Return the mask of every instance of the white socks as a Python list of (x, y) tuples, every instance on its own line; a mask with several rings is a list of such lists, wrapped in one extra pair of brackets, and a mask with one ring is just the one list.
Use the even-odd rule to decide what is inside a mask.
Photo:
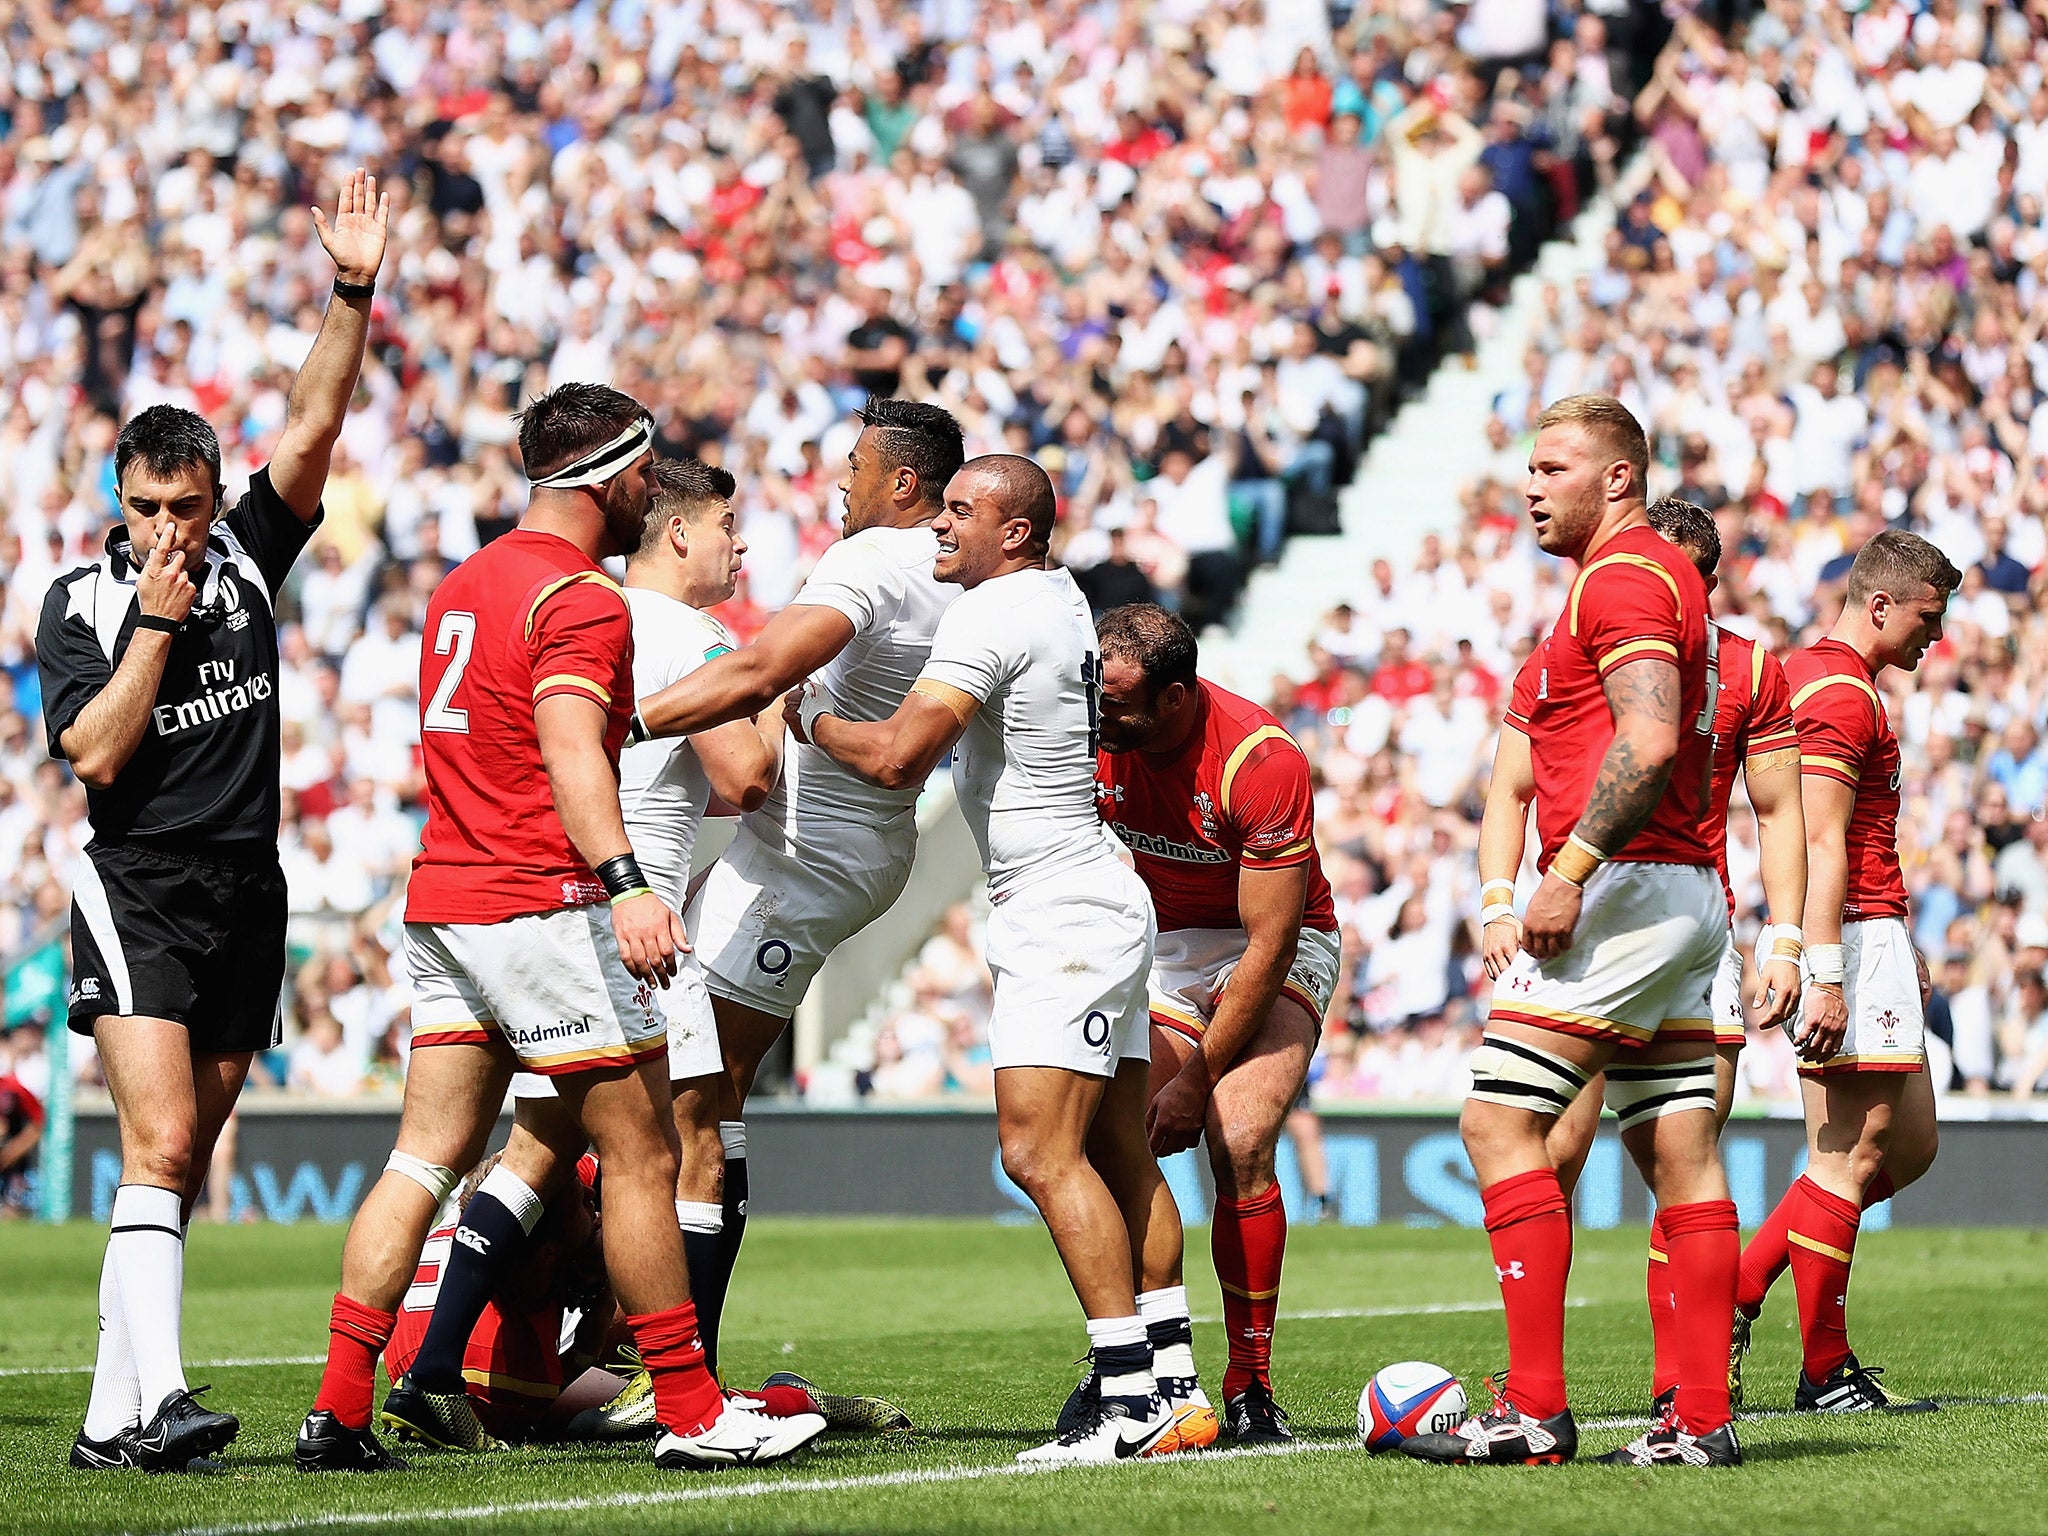
[(719, 1203), (687, 1201), (679, 1199), (674, 1202), (679, 1226), (684, 1232), (719, 1233), (723, 1226), (723, 1208)]
[(1191, 1318), (1185, 1285), (1178, 1285), (1141, 1293), (1137, 1297), (1139, 1311), (1154, 1349), (1154, 1373), (1158, 1378), (1195, 1379), (1197, 1371), (1192, 1349)]
[(524, 1232), (530, 1237), (544, 1212), (543, 1203), (538, 1195), (515, 1173), (500, 1163), (487, 1174), (475, 1193), (489, 1195), (501, 1204), (518, 1222)]
[(110, 1240), (103, 1264), (99, 1288), (99, 1329), (96, 1360), (83, 1430), (88, 1440), (105, 1441), (142, 1421), (140, 1389)]
[(1158, 1392), (1144, 1320), (1136, 1315), (1117, 1319), (1087, 1319), (1087, 1330), (1104, 1400), (1121, 1400), (1135, 1410), (1138, 1405), (1152, 1403)]
[(112, 1210), (107, 1262), (114, 1269), (135, 1372), (140, 1416), (145, 1421), (154, 1415), (166, 1395), (187, 1389), (181, 1359), (181, 1335), (184, 1249), (181, 1197), (177, 1191), (126, 1183), (116, 1190)]

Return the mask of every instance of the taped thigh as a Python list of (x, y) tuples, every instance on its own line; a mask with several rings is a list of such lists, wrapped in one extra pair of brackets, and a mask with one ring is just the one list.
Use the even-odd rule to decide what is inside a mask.
[(1588, 1075), (1561, 1057), (1519, 1041), (1488, 1035), (1474, 1052), (1470, 1064), (1473, 1081), (1468, 1098), (1553, 1116), (1562, 1115), (1586, 1085)]
[(1713, 1112), (1716, 1107), (1715, 1057), (1708, 1055), (1689, 1061), (1656, 1065), (1629, 1065), (1610, 1063), (1606, 1070), (1606, 1104), (1615, 1112), (1623, 1131), (1663, 1116), (1698, 1110)]

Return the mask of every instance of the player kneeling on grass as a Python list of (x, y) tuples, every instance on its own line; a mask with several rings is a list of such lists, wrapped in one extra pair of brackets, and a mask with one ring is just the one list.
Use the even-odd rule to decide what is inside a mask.
[(1495, 986), (1485, 1042), (1475, 1054), (1461, 1132), (1479, 1184), (1508, 1326), (1509, 1372), (1492, 1408), (1447, 1433), (1411, 1437), (1402, 1448), (1420, 1459), (1462, 1464), (1557, 1464), (1577, 1455), (1577, 1430), (1566, 1399), (1563, 1341), (1572, 1220), (1544, 1138), (1592, 1075), (1617, 1060), (1629, 1070), (1609, 1072), (1607, 1097), (1621, 1119), (1622, 1138), (1662, 1209), (1681, 1333), (1676, 1412), (1647, 1445), (1621, 1447), (1603, 1460), (1727, 1466), (1740, 1460), (1729, 1408), (1725, 1363), (1740, 1238), (1716, 1142), (1711, 1030), (1699, 1040), (1726, 931), (1726, 911), (1703, 832), (1716, 684), (1708, 649), (1707, 591), (1697, 569), (1650, 527), (1643, 495), (1649, 451), (1639, 422), (1613, 397), (1577, 395), (1550, 406), (1539, 419), (1526, 495), (1540, 548), (1579, 563), (1564, 611), (1541, 647), (1542, 682), (1528, 720), (1544, 878), (1526, 911), (1519, 955)]
[[(792, 694), (785, 709), (794, 729), (836, 761), (885, 786), (919, 786), (955, 743), (954, 787), (985, 864), (994, 908), (987, 951), (995, 988), (989, 1035), (1003, 1166), (1040, 1210), (1086, 1315), (1101, 1397), (1082, 1422), (1019, 1460), (1111, 1463), (1159, 1451), (1178, 1419), (1158, 1390), (1153, 1348), (1137, 1304), (1128, 1211), (1151, 1198), (1160, 1177), (1145, 1141), (1148, 974), (1155, 936), (1151, 899), (1096, 815), (1094, 789), (1098, 672), (1095, 634), (1086, 604), (1067, 572), (1045, 568), (1057, 502), (1047, 474), (1027, 458), (991, 454), (968, 462), (946, 487), (944, 509), (931, 525), (939, 545), (935, 576), (965, 589), (939, 622), (922, 675), (891, 717), (870, 723), (841, 718), (815, 691)], [(1106, 1165), (1091, 1162), (1090, 1145), (1106, 1134), (1118, 1138), (1121, 1154)], [(1103, 1165), (1140, 1173), (1129, 1190), (1111, 1189)]]
[[(463, 1342), (458, 1376), (470, 1410), (493, 1442), (621, 1441), (653, 1438), (660, 1432), (650, 1378), (631, 1349), (631, 1332), (617, 1309), (606, 1278), (602, 1245), (599, 1164), (586, 1155), (564, 1189), (550, 1200), (521, 1251), (521, 1264), (501, 1274)], [(424, 1339), (445, 1320), (436, 1306), (452, 1261), (467, 1250), (458, 1237), (481, 1189), (501, 1164), (494, 1156), (477, 1169), (438, 1214), (383, 1357), (389, 1377), (398, 1382), (414, 1370)], [(749, 1411), (791, 1420), (855, 1401), (819, 1392), (801, 1379), (780, 1372), (757, 1392), (738, 1395)]]
[[(1801, 933), (1796, 919), (1805, 905), (1806, 851), (1799, 783), (1799, 756), (1789, 689), (1781, 664), (1758, 644), (1718, 625), (1710, 627), (1720, 691), (1715, 706), (1711, 779), (1703, 829), (1711, 850), (1731, 921), (1736, 908), (1727, 865), (1727, 828), (1734, 780), (1740, 770), (1758, 825), (1761, 879), (1773, 922), (1757, 941), (1756, 1028), (1774, 1028), (1791, 1019), (1798, 1004)], [(1524, 845), (1527, 807), (1535, 792), (1528, 731), (1542, 673), (1542, 652), (1533, 653), (1516, 679), (1512, 706), (1503, 722), (1480, 837), (1484, 965), (1496, 981), (1512, 964), (1521, 932), (1511, 899)], [(1711, 994), (1717, 1132), (1727, 1122), (1746, 1033), (1742, 957), (1730, 927)], [(1653, 1416), (1661, 1422), (1675, 1407), (1680, 1342), (1662, 1210), (1652, 1220), (1646, 1278), (1654, 1347)], [(1693, 561), (1711, 594), (1721, 554), (1721, 539), (1710, 513), (1688, 502), (1667, 497), (1648, 508), (1651, 525)], [(1605, 1075), (1593, 1078), (1550, 1132), (1547, 1145), (1569, 1199), (1595, 1137), (1605, 1090)], [(1681, 1027), (1668, 1024), (1662, 1032), (1676, 1038)]]
[(319, 1395), (300, 1431), (294, 1462), (303, 1470), (381, 1471), (397, 1464), (368, 1431), (375, 1367), (435, 1216), (463, 1168), (479, 1161), (516, 1068), (553, 1078), (579, 1151), (585, 1137), (614, 1168), (605, 1233), (607, 1270), (652, 1378), (663, 1433), (654, 1450), (658, 1466), (687, 1468), (780, 1459), (824, 1431), (822, 1418), (772, 1421), (725, 1403), (703, 1359), (674, 1204), (681, 1154), (671, 1110), (666, 1021), (655, 1000), (687, 946), (680, 921), (642, 874), (628, 841), (619, 796), (619, 759), (633, 705), (633, 635), (628, 601), (596, 561), (640, 549), (654, 492), (651, 417), (635, 400), (601, 385), (567, 384), (534, 402), (521, 416), (520, 445), (533, 493), (520, 525), (456, 568), (431, 598), (419, 693), (428, 818), (407, 895), (405, 952), (413, 987), (414, 1038), (397, 1149), (349, 1228)]

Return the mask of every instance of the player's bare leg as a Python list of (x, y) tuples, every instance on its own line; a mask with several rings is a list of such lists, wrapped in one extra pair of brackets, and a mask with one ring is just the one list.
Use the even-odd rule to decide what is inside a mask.
[(398, 1309), (437, 1211), (458, 1182), (458, 1170), (472, 1168), (483, 1154), (512, 1073), (512, 1055), (501, 1039), (486, 1042), (441, 1044), (415, 1051), (409, 1066), (397, 1143), (384, 1172), (354, 1216), (344, 1245), (341, 1287), (332, 1304), (327, 1361), (314, 1407), (301, 1429), (294, 1460), (301, 1470), (384, 1470), (404, 1465), (379, 1447), (369, 1428), (377, 1360), (390, 1338)]
[[(1652, 1326), (1654, 1364), (1652, 1388), (1653, 1415), (1658, 1415), (1676, 1399), (1678, 1331), (1660, 1208), (1652, 1217), (1646, 1268), (1646, 1292)], [(1560, 1186), (1568, 1202), (1572, 1197), (1597, 1134), (1606, 1087), (1605, 1073), (1594, 1076), (1566, 1112), (1554, 1122), (1545, 1140), (1557, 1170)], [(1730, 1044), (1715, 1047), (1715, 1118), (1717, 1135), (1724, 1128), (1731, 1112), (1742, 1046)], [(1739, 1373), (1730, 1373), (1730, 1393), (1739, 1394)]]
[[(1192, 1346), (1192, 1326), (1183, 1279), (1184, 1233), (1179, 1211), (1147, 1139), (1144, 1114), (1152, 1096), (1152, 1068), (1143, 1061), (1122, 1061), (1105, 1091), (1088, 1132), (1085, 1151), (1118, 1205), (1129, 1234), (1138, 1310), (1152, 1348), (1154, 1376), (1175, 1417), (1174, 1426), (1149, 1455), (1205, 1448), (1217, 1439), (1221, 1423), (1200, 1386)], [(1062, 1409), (1057, 1429), (1064, 1434), (1080, 1424), (1100, 1400), (1100, 1378), (1090, 1357), (1089, 1370)]]
[(419, 1348), (403, 1379), (394, 1383), (381, 1412), (382, 1423), (404, 1440), (418, 1440), (441, 1449), (475, 1452), (500, 1448), (469, 1402), (463, 1371), (470, 1338), (493, 1294), (521, 1262), (548, 1203), (559, 1193), (586, 1141), (580, 1123), (559, 1098), (514, 1097), (514, 1128), (497, 1162), (468, 1199), (441, 1275), (435, 1304)]
[(789, 1024), (790, 1018), (767, 1013), (713, 992), (712, 1007), (726, 1072), (716, 1091), (715, 1126), (721, 1143), (720, 1226), (706, 1262), (692, 1269), (699, 1319), (709, 1339), (716, 1341), (725, 1301), (744, 1237), (750, 1189), (744, 1107), (761, 1064)]
[[(1565, 1402), (1562, 1356), (1564, 1290), (1570, 1259), (1572, 1225), (1546, 1140), (1560, 1116), (1474, 1097), (1465, 1103), (1460, 1125), (1487, 1208), (1487, 1225), (1508, 1314), (1511, 1366), (1501, 1403), (1484, 1420), (1500, 1420), (1503, 1442), (1491, 1457), (1476, 1454), (1459, 1436), (1427, 1436), (1410, 1442), (1411, 1454), (1439, 1460), (1559, 1461), (1575, 1455), (1577, 1434)], [(1697, 1110), (1660, 1114), (1624, 1127), (1623, 1141), (1664, 1210), (1679, 1310), (1690, 1322), (1681, 1354), (1678, 1411), (1690, 1432), (1703, 1437), (1727, 1423), (1725, 1345), (1712, 1324), (1722, 1301), (1732, 1302), (1736, 1237), (1733, 1207), (1719, 1159), (1715, 1118), (1703, 1102)], [(1574, 1037), (1495, 1018), (1488, 1037), (1544, 1053), (1557, 1089), (1606, 1068), (1616, 1052), (1612, 1041)], [(1706, 1076), (1709, 1068), (1698, 1043), (1655, 1041), (1625, 1058), (1629, 1069), (1667, 1071), (1690, 1081)], [(1639, 1086), (1616, 1093), (1617, 1107), (1646, 1096)], [(1506, 1448), (1507, 1431), (1519, 1432), (1525, 1444)]]
[[(1223, 1389), (1227, 1425), (1239, 1443), (1282, 1443), (1292, 1438), (1285, 1414), (1272, 1397), (1271, 1366), (1288, 1218), (1275, 1170), (1277, 1146), (1289, 1112), (1298, 1099), (1314, 1049), (1318, 1022), (1298, 1000), (1283, 992), (1249, 1044), (1218, 1080), (1210, 1098), (1205, 1137), (1217, 1194), (1211, 1232), (1213, 1261), (1222, 1291), (1228, 1353)], [(1182, 1039), (1175, 1069), (1193, 1047)]]
[(88, 1412), (69, 1459), (75, 1468), (145, 1465), (154, 1470), (181, 1470), (231, 1443), (240, 1428), (235, 1415), (201, 1409), (186, 1386), (181, 1355), (184, 1231), (218, 1137), (248, 1070), (249, 1053), (193, 1056), (186, 1026), (154, 1017), (106, 1017), (96, 1020), (95, 1035), (110, 1092), (117, 1106), (122, 1155), (122, 1181), (115, 1198), (100, 1287), (101, 1333)]
[[(1808, 1165), (1745, 1252), (1739, 1305), (1752, 1318), (1777, 1268), (1790, 1266), (1797, 1292), (1803, 1363), (1794, 1401), (1798, 1409), (1831, 1412), (1933, 1410), (1933, 1401), (1895, 1399), (1857, 1359), (1847, 1340), (1845, 1302), (1861, 1212), (1903, 1183), (1920, 1176), (1931, 1163), (1938, 1137), (1932, 1122), (1932, 1091), (1924, 1070), (1917, 1073), (1863, 1071), (1808, 1076), (1801, 1080), (1808, 1127)], [(1896, 1174), (1890, 1172), (1895, 1149), (1907, 1153)], [(1773, 1249), (1783, 1243), (1786, 1259), (1772, 1263)]]
[(1100, 1406), (1087, 1424), (1019, 1459), (1071, 1459), (1080, 1437), (1095, 1436), (1110, 1412), (1146, 1427), (1120, 1455), (1144, 1454), (1161, 1440), (1173, 1423), (1158, 1396), (1151, 1346), (1138, 1311), (1131, 1239), (1117, 1201), (1086, 1153), (1090, 1132), (1109, 1085), (1108, 1079), (1059, 1067), (1001, 1067), (994, 1073), (998, 1131), (1004, 1170), (1025, 1192), (1044, 1219), (1088, 1323), (1091, 1349), (1100, 1379)]

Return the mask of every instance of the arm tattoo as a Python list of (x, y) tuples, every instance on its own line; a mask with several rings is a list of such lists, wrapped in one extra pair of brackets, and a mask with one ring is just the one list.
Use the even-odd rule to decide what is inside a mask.
[(1679, 715), (1680, 677), (1676, 666), (1661, 660), (1647, 659), (1624, 664), (1602, 683), (1617, 727), (1576, 830), (1580, 837), (1611, 856), (1622, 851), (1653, 815), (1668, 782), (1675, 758), (1661, 763), (1647, 762), (1626, 726), (1631, 716), (1676, 729)]

